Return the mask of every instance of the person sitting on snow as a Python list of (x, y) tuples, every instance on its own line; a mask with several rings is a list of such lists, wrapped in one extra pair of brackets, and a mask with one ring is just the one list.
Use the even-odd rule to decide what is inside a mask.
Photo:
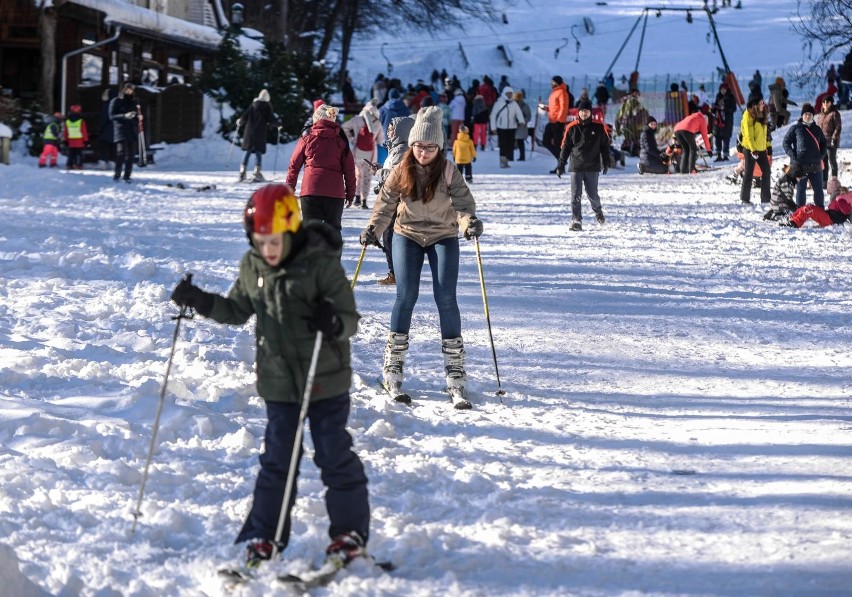
[(655, 174), (667, 174), (669, 171), (668, 162), (664, 162), (656, 139), (657, 123), (656, 119), (651, 115), (640, 139), (640, 160), (637, 166), (640, 174), (648, 173)]
[(846, 222), (852, 212), (852, 193), (847, 192), (837, 196), (829, 205), (826, 210), (814, 204), (808, 204), (799, 208), (790, 216), (789, 220), (781, 222), (781, 226), (787, 226), (797, 228), (801, 228), (809, 219), (815, 221), (819, 227), (825, 227), (836, 224), (842, 224)]
[(764, 220), (779, 220), (789, 215), (797, 209), (797, 206), (794, 199), (795, 187), (797, 185), (800, 174), (797, 169), (793, 169), (788, 165), (783, 166), (783, 173), (773, 187), (770, 202), (770, 208), (764, 215)]

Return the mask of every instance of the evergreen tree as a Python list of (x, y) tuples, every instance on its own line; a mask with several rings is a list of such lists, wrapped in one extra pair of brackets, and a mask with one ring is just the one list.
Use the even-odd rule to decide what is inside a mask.
[[(288, 50), (281, 43), (265, 42), (259, 58), (252, 58), (243, 53), (236, 38), (231, 31), (224, 36), (210, 69), (204, 73), (199, 84), (201, 89), (217, 101), (232, 107), (235, 114), (229, 119), (221, 119), (219, 132), (227, 139), (236, 128), (236, 121), (263, 88), (268, 90), (272, 99), (272, 106), (281, 124), (281, 141), (288, 141), (298, 137), (307, 114), (306, 101), (310, 102), (317, 97), (326, 97), (329, 91), (328, 75), (324, 68), (307, 53)], [(269, 142), (279, 142), (273, 130)]]

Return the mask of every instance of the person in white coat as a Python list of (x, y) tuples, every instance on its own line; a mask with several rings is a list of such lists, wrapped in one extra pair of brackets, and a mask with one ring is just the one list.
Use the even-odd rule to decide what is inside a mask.
[(341, 128), (352, 144), (356, 179), (354, 205), (367, 209), (367, 198), (371, 190), (372, 177), (376, 169), (377, 153), (378, 146), (384, 143), (386, 138), (381, 122), (379, 110), (372, 101), (366, 104), (359, 114), (342, 124)]
[(492, 107), (490, 119), (490, 127), (492, 132), (496, 131), (500, 156), (500, 168), (509, 168), (508, 163), (513, 157), (516, 130), (521, 123), (526, 124), (520, 106), (513, 100), (514, 90), (507, 85), (503, 90), (501, 95)]
[(466, 107), (467, 104), (463, 89), (457, 88), (454, 92), (454, 96), (449, 104), (450, 110), (450, 148), (455, 141), (460, 128), (464, 123)]

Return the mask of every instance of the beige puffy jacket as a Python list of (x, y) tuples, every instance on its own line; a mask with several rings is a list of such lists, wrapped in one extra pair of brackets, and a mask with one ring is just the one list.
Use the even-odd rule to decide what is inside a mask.
[[(368, 225), (374, 226), (376, 236), (380, 237), (390, 222), (392, 215), (396, 212), (397, 216), (394, 228), (394, 232), (412, 240), (425, 247), (444, 239), (457, 236), (460, 230), (464, 232), (469, 224), (471, 217), (475, 216), (475, 201), (462, 175), (451, 162), (447, 162), (445, 172), (437, 186), (434, 198), (429, 202), (415, 201), (408, 197), (402, 197), (396, 189), (400, 171), (399, 167), (393, 168), (375, 201), (373, 213)], [(427, 169), (417, 164), (417, 177), (425, 184)], [(450, 181), (449, 187), (446, 181), (449, 177)]]

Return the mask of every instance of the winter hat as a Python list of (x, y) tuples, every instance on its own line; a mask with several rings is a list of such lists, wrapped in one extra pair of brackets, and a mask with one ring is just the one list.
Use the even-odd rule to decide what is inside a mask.
[(389, 98), (392, 99), (399, 99), (400, 95), (399, 90), (395, 88), (392, 88), (388, 93)]
[(260, 101), (268, 102), (270, 101), (270, 97), (269, 93), (266, 89), (262, 89), (259, 94), (257, 98)]
[(814, 108), (810, 103), (803, 103), (801, 111), (802, 115), (809, 113), (812, 115), (816, 114), (815, 113)]
[(429, 144), (435, 144), (442, 148), (444, 143), (443, 124), (443, 113), (440, 107), (434, 106), (423, 107), (417, 112), (414, 125), (409, 133), (408, 142), (410, 146), (417, 142)]
[(326, 119), (334, 122), (337, 118), (338, 110), (336, 107), (326, 104), (322, 104), (314, 112), (312, 116), (312, 120), (314, 123), (322, 119)]
[(763, 99), (762, 97), (755, 96), (748, 100), (747, 105), (747, 109), (750, 109), (754, 107), (758, 106)]
[(826, 189), (830, 197), (834, 195), (840, 191), (840, 182), (838, 177), (831, 177), (827, 183)]
[(507, 96), (505, 95), (513, 96), (514, 92), (513, 88), (509, 87), (511, 86), (507, 86), (503, 88), (502, 95)]
[(522, 91), (516, 91), (518, 92), (514, 92), (513, 99), (517, 101), (522, 100), (524, 97), (524, 95)]
[(315, 110), (320, 107), (320, 106), (325, 104), (325, 101), (322, 99), (315, 99), (313, 103), (313, 109)]
[(657, 121), (655, 117), (651, 116), (649, 116), (647, 120), (648, 125), (649, 124), (653, 122), (653, 123), (657, 123)]
[(380, 113), (378, 108), (373, 104), (368, 102), (361, 110), (360, 114), (365, 120), (369, 118), (377, 122), (380, 118)]
[(832, 95), (827, 95), (829, 96), (824, 97), (822, 101), (824, 102), (828, 102), (829, 103), (834, 104), (834, 99)]
[(581, 110), (590, 110), (592, 109), (592, 105), (590, 100), (586, 99), (582, 99), (578, 101), (577, 106), (578, 111)]
[(459, 128), (459, 132), (467, 134), (469, 134), (469, 128), (465, 125), (461, 125)]
[(563, 80), (561, 76), (557, 75), (552, 77), (552, 81), (558, 85), (559, 85), (563, 84)]

